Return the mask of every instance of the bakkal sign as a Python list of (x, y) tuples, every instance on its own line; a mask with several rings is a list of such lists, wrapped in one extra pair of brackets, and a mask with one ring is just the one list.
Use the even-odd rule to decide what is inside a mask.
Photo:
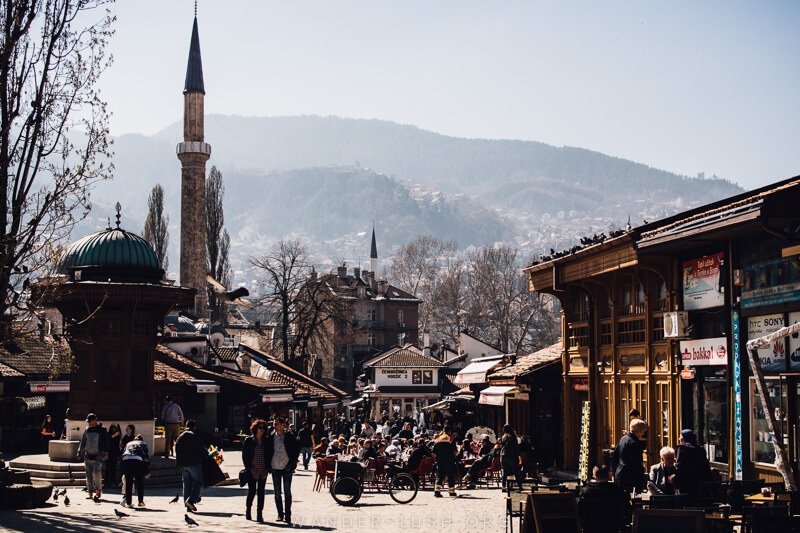
[(727, 340), (724, 336), (719, 338), (715, 338), (684, 341), (680, 341), (681, 361), (684, 366), (699, 366), (728, 365), (727, 350)]

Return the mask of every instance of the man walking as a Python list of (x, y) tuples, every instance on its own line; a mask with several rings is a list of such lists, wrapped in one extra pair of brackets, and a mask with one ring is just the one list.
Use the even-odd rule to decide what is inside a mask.
[(86, 476), (86, 483), (89, 499), (95, 498), (97, 501), (101, 497), (102, 483), (102, 467), (103, 463), (108, 457), (108, 438), (107, 433), (98, 425), (97, 416), (93, 413), (89, 413), (86, 419), (87, 426), (82, 435), (77, 453), (78, 458), (84, 461)]
[(197, 510), (195, 504), (200, 501), (200, 493), (203, 482), (202, 464), (207, 452), (196, 432), (196, 421), (191, 419), (186, 422), (186, 429), (178, 436), (175, 445), (176, 466), (181, 470), (184, 505), (191, 513)]
[(170, 396), (165, 396), (166, 403), (163, 408), (161, 414), (161, 418), (165, 426), (165, 458), (173, 454), (173, 445), (179, 433), (181, 424), (184, 422), (184, 415), (179, 405), (172, 400)]
[(286, 431), (286, 420), (280, 417), (274, 420), (274, 431), (266, 443), (266, 462), (272, 473), (273, 486), (276, 506), (279, 521), (284, 521), (288, 524), (292, 524), (291, 515), (292, 495), (291, 490), (292, 476), (297, 464), (299, 453), (299, 444), (294, 434)]
[(448, 486), (449, 495), (455, 497), (456, 460), (457, 450), (453, 442), (453, 435), (451, 427), (447, 427), (437, 439), (433, 447), (432, 452), (436, 459), (437, 471), (435, 480), (434, 497), (442, 497), (441, 492), (444, 478), (446, 477)]
[(311, 458), (315, 443), (310, 420), (306, 420), (302, 428), (298, 432), (297, 437), (303, 462), (304, 470), (308, 470), (308, 465)]

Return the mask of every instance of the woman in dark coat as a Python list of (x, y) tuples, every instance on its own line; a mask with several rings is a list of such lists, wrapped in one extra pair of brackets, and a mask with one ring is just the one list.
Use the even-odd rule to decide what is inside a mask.
[(56, 438), (51, 415), (46, 414), (40, 430), (41, 440), (43, 444), (44, 449), (44, 453), (49, 453), (49, 442)]
[(699, 495), (701, 482), (710, 481), (711, 475), (710, 465), (704, 448), (699, 445), (696, 434), (690, 429), (684, 429), (681, 433), (680, 442), (676, 449), (675, 460), (675, 484), (681, 494), (687, 494), (690, 500), (696, 499)]
[(117, 478), (117, 466), (122, 452), (121, 443), (121, 430), (119, 424), (113, 423), (109, 426), (109, 447), (108, 458), (106, 462), (105, 481), (107, 488), (114, 488), (118, 487)]
[(248, 492), (246, 502), (246, 520), (252, 520), (251, 508), (254, 499), (257, 495), (257, 522), (263, 523), (263, 511), (265, 496), (265, 486), (269, 470), (269, 466), (266, 457), (267, 422), (261, 419), (255, 419), (250, 426), (251, 435), (243, 441), (242, 456), (244, 468), (248, 471)]

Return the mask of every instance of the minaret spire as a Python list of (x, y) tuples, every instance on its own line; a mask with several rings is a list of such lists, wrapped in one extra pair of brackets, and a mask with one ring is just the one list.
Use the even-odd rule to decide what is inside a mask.
[(378, 256), (377, 249), (374, 222), (373, 223), (371, 242), (370, 263), (371, 272), (376, 273), (377, 271), (377, 260)]
[(192, 312), (199, 317), (206, 317), (207, 296), (205, 181), (205, 167), (211, 153), (211, 147), (204, 139), (204, 98), (205, 94), (197, 17), (195, 4), (195, 14), (192, 30), (184, 91), (184, 130), (183, 141), (177, 145), (177, 156), (181, 163), (181, 226), (180, 249), (180, 284), (196, 290), (195, 303)]

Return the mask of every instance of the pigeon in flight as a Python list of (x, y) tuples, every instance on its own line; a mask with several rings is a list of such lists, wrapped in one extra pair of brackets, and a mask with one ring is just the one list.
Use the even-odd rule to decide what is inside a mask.
[(180, 498), (180, 494), (176, 494), (176, 496), (171, 500), (167, 503), (173, 504), (176, 503), (179, 499)]
[(129, 515), (120, 511), (116, 509), (114, 509), (115, 515), (119, 518), (128, 517)]
[(188, 516), (188, 514), (185, 514), (184, 516), (186, 524), (190, 526), (198, 526), (198, 524), (195, 520)]

